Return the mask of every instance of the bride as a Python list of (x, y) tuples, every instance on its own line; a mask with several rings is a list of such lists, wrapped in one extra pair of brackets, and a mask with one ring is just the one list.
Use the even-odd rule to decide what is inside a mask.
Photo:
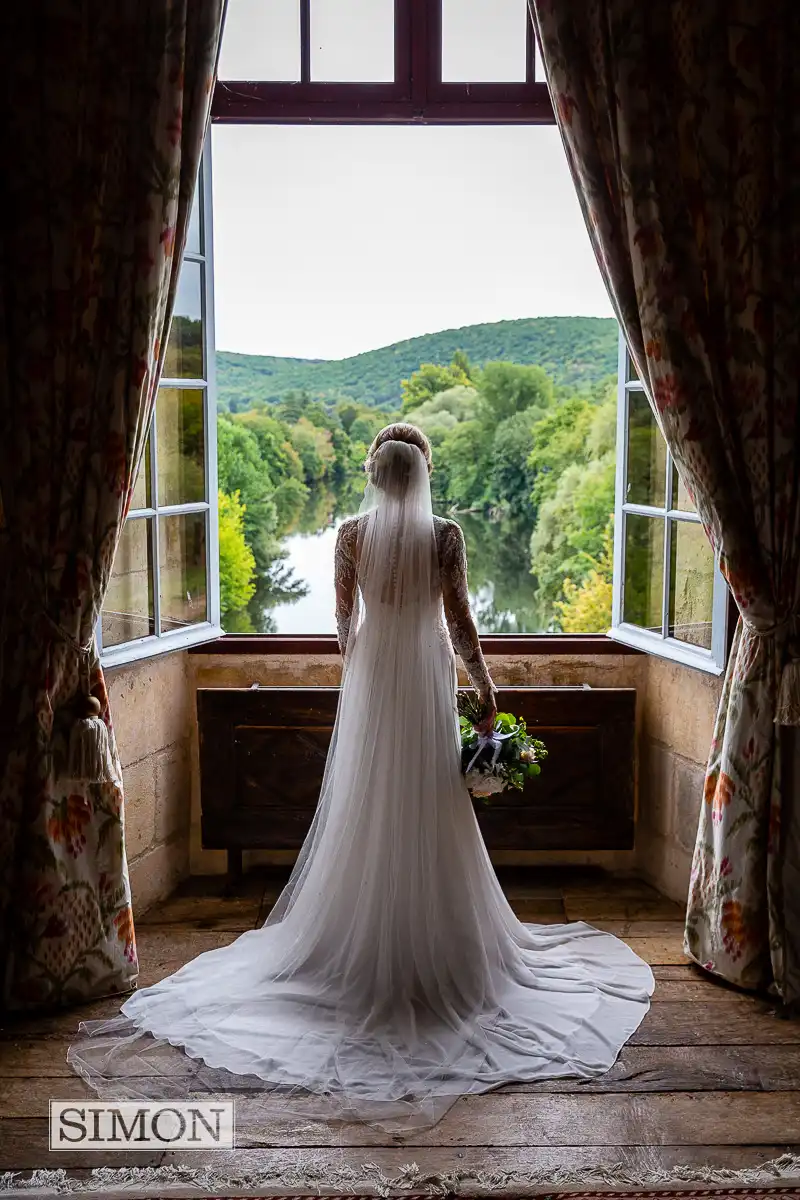
[(111, 1020), (82, 1023), (67, 1058), (97, 1092), (116, 1099), (238, 1094), (236, 1128), (256, 1129), (272, 1116), (286, 1114), (373, 1122), (389, 1130), (432, 1125), (458, 1097), (515, 1082), (606, 1073), (645, 1015), (654, 984), (651, 969), (618, 939), (581, 922), (539, 926), (520, 924), (503, 894), (486, 851), (460, 770), (454, 646), (493, 723), (496, 697), (469, 609), (464, 541), (459, 525), (432, 515), (429, 444), (419, 429), (400, 423), (379, 432), (366, 460), (368, 483), (360, 515), (341, 524), (336, 547), (336, 613), (344, 671), (338, 711), (316, 816), (289, 881), (264, 926), (196, 958), (167, 979), (133, 994)]

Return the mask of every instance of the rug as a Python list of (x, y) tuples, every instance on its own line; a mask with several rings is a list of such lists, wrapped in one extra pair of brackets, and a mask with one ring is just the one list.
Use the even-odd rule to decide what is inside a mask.
[[(695, 1189), (681, 1187), (656, 1190), (609, 1190), (554, 1192), (536, 1192), (534, 1200), (634, 1200), (739, 1200), (800, 1200), (800, 1187), (733, 1188), (723, 1185), (717, 1188)], [(149, 1200), (179, 1200), (183, 1197), (195, 1196), (204, 1200), (323, 1200), (354, 1200), (354, 1192), (335, 1193), (318, 1191), (306, 1193), (263, 1194), (258, 1196), (242, 1191), (219, 1193), (175, 1191), (165, 1192), (126, 1190), (120, 1191), (102, 1191), (103, 1200), (130, 1200), (139, 1195)], [(426, 1191), (417, 1193), (409, 1192), (394, 1193), (406, 1200), (431, 1200), (431, 1196), (437, 1194)], [(502, 1200), (531, 1200), (532, 1192), (501, 1192)], [(441, 1200), (458, 1200), (459, 1192), (438, 1193)], [(48, 1194), (25, 1188), (19, 1195), (31, 1196)], [(69, 1195), (61, 1191), (50, 1195)]]
[(272, 1163), (253, 1170), (236, 1172), (235, 1167), (188, 1167), (98, 1168), (71, 1178), (67, 1170), (37, 1170), (25, 1178), (18, 1172), (0, 1173), (0, 1199), (20, 1196), (27, 1200), (75, 1195), (115, 1200), (228, 1200), (235, 1196), (255, 1200), (299, 1200), (306, 1196), (328, 1200), (352, 1200), (356, 1196), (401, 1197), (405, 1200), (490, 1195), (492, 1200), (512, 1200), (535, 1193), (537, 1200), (637, 1200), (705, 1200), (800, 1200), (800, 1156), (788, 1153), (758, 1166), (739, 1170), (699, 1166), (679, 1166), (664, 1170), (633, 1170), (626, 1164), (593, 1168), (504, 1171), (456, 1170), (444, 1173), (425, 1171), (412, 1161), (391, 1175), (375, 1162), (336, 1165), (304, 1156), (301, 1165), (295, 1156), (276, 1154)]

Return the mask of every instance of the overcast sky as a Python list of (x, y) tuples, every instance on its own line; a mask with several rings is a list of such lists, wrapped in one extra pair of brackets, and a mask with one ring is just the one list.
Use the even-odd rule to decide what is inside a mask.
[[(294, 127), (214, 126), (213, 132), (216, 342), (219, 349), (299, 357), (341, 358), (410, 337), (474, 323), (546, 315), (612, 315), (577, 202), (557, 130), (553, 127)], [(221, 77), (290, 77), (294, 61), (280, 50), (289, 45), (294, 55), (296, 0), (232, 0), (220, 71)], [(524, 0), (446, 0), (445, 18), (451, 9), (451, 77), (475, 77), (489, 50), (494, 50), (493, 77), (507, 64), (510, 79), (520, 67), (513, 52), (503, 56), (503, 45), (524, 45)], [(313, 0), (311, 15), (353, 9), (353, 25), (362, 13), (377, 13), (389, 0)], [(311, 55), (328, 48), (331, 71), (354, 77), (353, 42), (347, 40), (347, 58), (336, 59), (334, 43), (319, 34)], [(277, 32), (257, 38), (254, 13), (277, 20), (283, 10), (291, 15)], [(273, 46), (274, 70), (266, 73), (261, 59), (264, 45)], [(391, 36), (375, 24), (374, 48)], [(481, 28), (490, 13), (491, 31)]]

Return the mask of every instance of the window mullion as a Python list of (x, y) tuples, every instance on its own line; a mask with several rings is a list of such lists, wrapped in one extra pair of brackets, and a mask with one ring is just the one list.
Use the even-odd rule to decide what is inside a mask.
[(612, 628), (621, 625), (623, 617), (623, 609), (625, 542), (625, 500), (627, 487), (628, 433), (628, 394), (625, 384), (627, 360), (627, 350), (624, 340), (620, 335), (618, 366), (618, 393), (616, 455), (614, 545), (612, 573)]
[(667, 514), (669, 518), (673, 521), (697, 524), (701, 524), (701, 519), (698, 513), (675, 509), (670, 509)]
[(662, 606), (662, 637), (666, 639), (669, 635), (669, 614), (671, 591), (671, 567), (672, 561), (671, 550), (673, 531), (673, 524), (668, 514), (670, 509), (673, 490), (673, 474), (674, 466), (671, 452), (667, 446), (666, 455), (665, 486), (664, 509), (665, 513)]
[(665, 516), (665, 511), (662, 507), (651, 506), (643, 504), (631, 503), (625, 502), (622, 506), (623, 512), (638, 515), (649, 517), (662, 518)]
[(669, 614), (671, 587), (670, 582), (671, 556), (672, 522), (665, 514), (664, 519), (663, 573), (662, 580), (662, 638), (667, 639), (669, 628)]
[(195, 501), (163, 506), (157, 511), (160, 516), (165, 517), (209, 511), (210, 505), (209, 501)]
[(205, 254), (205, 265), (203, 269), (203, 318), (205, 387), (204, 396), (205, 431), (204, 444), (207, 512), (206, 521), (206, 581), (207, 615), (213, 626), (221, 625), (219, 561), (218, 495), (217, 416), (214, 280), (211, 135), (206, 140), (200, 184), (203, 190), (203, 246)]
[(161, 636), (160, 543), (158, 505), (158, 470), (157, 417), (156, 412), (158, 401), (159, 389), (156, 393), (156, 406), (153, 413), (151, 425), (150, 444), (151, 498), (154, 511), (151, 523), (151, 549), (153, 565), (153, 609), (155, 634), (157, 638)]
[(155, 633), (157, 637), (161, 637), (161, 601), (160, 578), (160, 551), (159, 518), (157, 513), (152, 520), (151, 528), (153, 567), (153, 606)]
[(310, 41), (311, 37), (310, 26), (310, 0), (299, 0), (300, 10), (300, 84), (308, 84), (311, 79), (311, 71), (310, 66), (311, 60)]

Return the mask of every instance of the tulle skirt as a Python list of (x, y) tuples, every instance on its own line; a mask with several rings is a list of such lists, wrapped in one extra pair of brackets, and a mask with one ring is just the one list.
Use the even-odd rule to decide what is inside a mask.
[(460, 1097), (516, 1081), (599, 1076), (608, 1070), (647, 1012), (654, 981), (649, 967), (623, 942), (582, 922), (537, 926), (518, 922), (494, 874), (460, 770), (453, 653), (435, 613), (389, 622), (367, 616), (351, 651), (317, 813), (290, 880), (264, 927), (245, 933), (230, 945), (201, 955), (167, 978), (130, 996), (115, 1019), (82, 1023), (67, 1059), (102, 1097), (117, 1099), (236, 1097), (236, 1129), (252, 1140), (282, 1116), (371, 1122), (392, 1132), (430, 1126)]

